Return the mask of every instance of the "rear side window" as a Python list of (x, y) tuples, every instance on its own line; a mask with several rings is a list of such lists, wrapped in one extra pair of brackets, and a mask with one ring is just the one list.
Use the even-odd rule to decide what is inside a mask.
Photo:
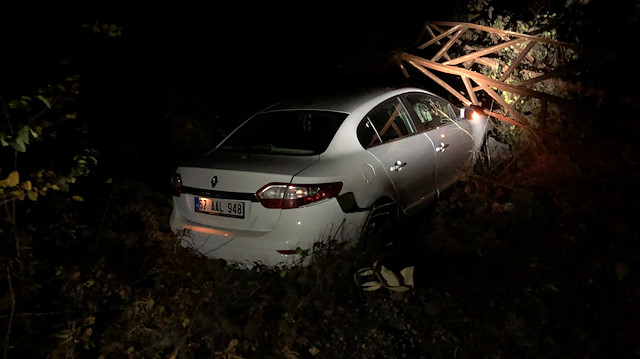
[(227, 139), (222, 144), (219, 150), (235, 152), (262, 153), (290, 155), (315, 155), (324, 152), (347, 115), (343, 113), (324, 111), (302, 111), (293, 110), (269, 112), (256, 115), (243, 125)]
[(358, 139), (362, 146), (366, 148), (400, 138), (417, 132), (415, 126), (402, 102), (399, 98), (394, 98), (383, 103), (367, 114), (359, 126), (357, 132)]

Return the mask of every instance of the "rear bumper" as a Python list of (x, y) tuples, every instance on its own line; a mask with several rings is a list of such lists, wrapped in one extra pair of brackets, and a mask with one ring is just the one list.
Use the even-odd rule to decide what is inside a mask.
[(296, 254), (281, 254), (277, 250), (311, 250), (314, 243), (334, 239), (341, 241), (355, 238), (359, 234), (367, 215), (367, 212), (344, 213), (335, 198), (316, 204), (294, 209), (282, 210), (278, 224), (270, 231), (257, 231), (222, 228), (195, 223), (182, 218), (178, 212), (173, 210), (170, 221), (171, 229), (176, 233), (182, 233), (181, 242), (184, 247), (190, 248), (208, 257), (224, 259), (229, 263), (237, 264), (243, 267), (252, 267), (258, 264), (269, 266), (288, 266), (301, 264), (302, 255)]

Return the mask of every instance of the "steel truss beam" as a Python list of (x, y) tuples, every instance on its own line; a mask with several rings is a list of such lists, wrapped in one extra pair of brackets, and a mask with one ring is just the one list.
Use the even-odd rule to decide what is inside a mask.
[[(559, 78), (560, 72), (556, 69), (549, 69), (545, 66), (535, 66), (532, 51), (539, 46), (554, 47), (564, 51), (579, 51), (580, 46), (537, 36), (502, 30), (476, 24), (457, 22), (426, 22), (425, 27), (431, 38), (417, 47), (419, 53), (430, 49), (433, 55), (427, 58), (405, 52), (396, 53), (394, 60), (405, 76), (409, 77), (407, 66), (414, 68), (438, 84), (466, 105), (481, 106), (478, 94), (483, 92), (497, 102), (510, 117), (490, 111), (490, 114), (499, 119), (522, 127), (532, 129), (531, 125), (524, 114), (517, 111), (503, 96), (503, 92), (507, 92), (509, 96), (517, 98), (524, 97), (539, 99), (541, 104), (538, 113), (540, 122), (544, 124), (548, 102), (564, 105), (574, 105), (572, 101), (553, 94), (543, 92), (533, 89), (534, 85), (548, 80), (559, 81), (569, 86), (563, 88), (578, 92), (582, 89), (579, 85), (567, 84)], [(465, 36), (479, 35), (491, 40), (491, 45), (480, 48), (474, 48), (465, 43)], [(442, 79), (439, 74), (458, 76), (465, 88), (465, 93), (452, 87), (449, 82)], [(501, 61), (499, 56), (511, 50), (514, 58), (509, 65)], [(478, 71), (483, 67), (488, 68), (499, 74), (495, 79)], [(527, 79), (518, 83), (514, 75), (523, 70)], [(536, 71), (524, 69), (525, 64)], [(458, 56), (452, 58), (451, 52)]]

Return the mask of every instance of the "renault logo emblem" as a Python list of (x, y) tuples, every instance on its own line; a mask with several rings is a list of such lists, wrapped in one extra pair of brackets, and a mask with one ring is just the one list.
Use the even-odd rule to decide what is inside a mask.
[(211, 183), (212, 187), (215, 187), (218, 181), (218, 180), (217, 176), (213, 176), (211, 180)]

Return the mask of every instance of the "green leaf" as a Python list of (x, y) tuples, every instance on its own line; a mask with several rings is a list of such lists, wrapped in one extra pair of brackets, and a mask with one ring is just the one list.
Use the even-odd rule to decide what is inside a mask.
[(32, 201), (37, 201), (38, 196), (38, 192), (33, 190), (31, 190), (27, 192), (27, 194), (28, 198)]
[(81, 202), (83, 201), (83, 198), (81, 196), (77, 195), (73, 195), (72, 198), (72, 199), (76, 201)]
[(27, 180), (22, 183), (22, 188), (28, 191), (30, 191), (33, 187), (31, 181)]
[(20, 180), (19, 173), (16, 171), (14, 171), (10, 173), (6, 179), (7, 181), (8, 186), (11, 187), (17, 186)]
[(414, 284), (413, 275), (414, 277), (414, 268), (415, 267), (411, 266), (405, 268), (400, 271), (401, 276), (402, 275), (404, 283), (407, 286), (413, 286)]
[(26, 147), (24, 143), (22, 142), (20, 138), (18, 138), (14, 141), (13, 141), (10, 143), (12, 147), (16, 150), (20, 152), (26, 152)]
[(24, 101), (16, 100), (13, 100), (8, 103), (9, 108), (13, 108), (13, 109), (17, 108), (21, 108), (26, 106), (26, 104)]
[[(100, 30), (98, 26), (98, 23), (97, 22), (93, 22), (95, 23), (91, 26), (91, 30), (96, 34), (100, 32)], [(88, 27), (88, 23), (86, 26)]]
[(24, 128), (19, 131), (17, 140), (19, 140), (23, 143), (28, 145), (29, 143), (29, 138), (30, 128), (27, 126), (24, 127)]
[(374, 291), (379, 289), (383, 286), (382, 285), (380, 282), (376, 281), (367, 281), (369, 282), (362, 283), (361, 286), (364, 291)]
[(396, 274), (391, 270), (387, 269), (386, 267), (382, 266), (380, 273), (385, 280), (388, 285), (394, 287), (396, 287), (400, 285), (399, 281)]
[(35, 96), (44, 103), (47, 108), (51, 109), (51, 105), (49, 101), (43, 96), (41, 95), (37, 95), (39, 96)]

